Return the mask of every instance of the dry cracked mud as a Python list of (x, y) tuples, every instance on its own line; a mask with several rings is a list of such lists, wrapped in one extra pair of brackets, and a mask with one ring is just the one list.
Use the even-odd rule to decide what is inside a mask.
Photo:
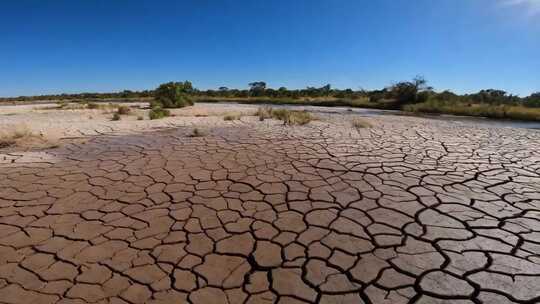
[(494, 128), (425, 119), (390, 116), (369, 119), (372, 128), (355, 130), (343, 116), (332, 115), (304, 126), (286, 127), (275, 121), (245, 117), (240, 121), (227, 122), (213, 118), (196, 118), (192, 124), (207, 126), (206, 137), (190, 137), (192, 127), (182, 126), (167, 130), (119, 135), (112, 133), (94, 137), (84, 144), (75, 142), (49, 151), (0, 154), (0, 303), (423, 303), (540, 303), (540, 132), (522, 129)]

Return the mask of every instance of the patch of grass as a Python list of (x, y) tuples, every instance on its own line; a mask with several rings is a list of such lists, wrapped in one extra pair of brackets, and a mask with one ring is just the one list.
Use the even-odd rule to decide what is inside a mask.
[(356, 118), (352, 120), (352, 126), (356, 129), (367, 128), (371, 127), (371, 124), (368, 122), (359, 118)]
[(137, 120), (141, 121), (145, 119), (144, 118), (142, 115), (139, 115), (137, 118)]
[(272, 118), (272, 111), (273, 111), (272, 107), (266, 106), (262, 107), (259, 107), (255, 115), (258, 116), (260, 121), (264, 121), (266, 119)]
[(150, 120), (160, 119), (166, 117), (170, 116), (170, 111), (166, 109), (164, 109), (160, 107), (155, 107), (150, 110), (149, 115)]
[(56, 103), (58, 108), (62, 109), (68, 106), (70, 104), (66, 101), (59, 101), (57, 102)]
[(288, 120), (288, 116), (290, 115), (291, 110), (283, 109), (271, 109), (270, 114), (271, 112), (271, 118), (284, 121)]
[(539, 121), (540, 121), (540, 108), (532, 108), (520, 106), (516, 106), (512, 107), (508, 107), (505, 112), (506, 118), (522, 120)]
[(285, 124), (290, 125), (303, 125), (307, 124), (313, 120), (314, 120), (314, 118), (309, 112), (305, 111), (290, 111), (289, 114), (284, 121)]
[(241, 115), (237, 113), (230, 113), (232, 114), (227, 114), (222, 118), (226, 121), (230, 121), (239, 120), (241, 117)]
[(122, 120), (121, 119), (121, 118), (120, 114), (116, 112), (117, 113), (114, 113), (111, 120), (116, 121)]
[(117, 108), (117, 113), (120, 115), (127, 115), (131, 113), (131, 108), (127, 106), (123, 105), (122, 105)]
[(393, 100), (382, 100), (375, 102), (366, 97), (352, 99), (329, 97), (318, 97), (312, 98), (302, 97), (297, 99), (293, 98), (255, 97), (243, 97), (229, 98), (219, 97), (201, 96), (196, 98), (198, 102), (231, 102), (245, 104), (256, 104), (279, 105), (298, 105), (303, 106), (307, 105), (314, 106), (337, 107), (357, 107), (366, 108), (389, 109), (395, 109), (397, 106)]
[(272, 118), (283, 121), (285, 125), (304, 125), (310, 122), (315, 119), (309, 112), (305, 111), (300, 111), (284, 109), (274, 109), (270, 107), (262, 107), (264, 108), (259, 108), (256, 114), (261, 121), (268, 118)]
[(78, 110), (85, 109), (87, 105), (78, 103), (72, 103), (65, 101), (58, 101), (60, 102), (56, 102), (56, 106), (48, 106), (36, 108), (36, 110)]
[(121, 107), (120, 105), (112, 103), (105, 103), (87, 102), (89, 103), (84, 103), (85, 107), (86, 105), (86, 109), (96, 110), (103, 110), (105, 114), (106, 113), (110, 113), (110, 112), (115, 110), (118, 111), (117, 109)]
[(502, 119), (511, 119), (535, 121), (540, 121), (540, 108), (530, 108), (522, 106), (497, 105), (485, 104), (451, 103), (438, 100), (428, 100), (427, 102), (415, 104), (407, 105), (403, 109), (408, 112), (419, 113), (447, 114), (467, 116), (484, 117)]

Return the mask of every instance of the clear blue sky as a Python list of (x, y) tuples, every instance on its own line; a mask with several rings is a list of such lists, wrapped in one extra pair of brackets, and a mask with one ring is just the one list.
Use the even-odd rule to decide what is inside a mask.
[(93, 0), (8, 0), (0, 2), (0, 96), (11, 96), (71, 92), (98, 92), (149, 89), (169, 80), (191, 80), (197, 88), (205, 89), (222, 86), (245, 88), (248, 82), (262, 80), (272, 87), (286, 86), (292, 88), (329, 84), (341, 88), (378, 88), (422, 74), (438, 90), (451, 89), (457, 92), (470, 92), (485, 88), (500, 88), (515, 94), (526, 95), (540, 90), (540, 0), (273, 0), (173, 1)]

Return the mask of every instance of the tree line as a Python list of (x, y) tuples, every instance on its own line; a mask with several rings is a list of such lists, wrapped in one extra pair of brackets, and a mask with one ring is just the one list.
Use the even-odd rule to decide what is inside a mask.
[(216, 89), (200, 90), (193, 87), (192, 83), (188, 81), (180, 82), (170, 82), (162, 85), (154, 90), (133, 91), (125, 90), (120, 92), (100, 93), (57, 94), (0, 98), (0, 102), (13, 101), (62, 100), (89, 100), (112, 99), (160, 98), (162, 103), (167, 102), (163, 96), (172, 92), (181, 92), (183, 99), (180, 103), (188, 105), (193, 103), (192, 98), (225, 98), (234, 99), (251, 98), (298, 99), (307, 98), (352, 100), (363, 99), (373, 103), (389, 103), (398, 108), (403, 105), (433, 101), (449, 103), (501, 105), (519, 105), (529, 107), (540, 107), (540, 91), (525, 97), (517, 96), (498, 89), (486, 89), (470, 94), (457, 94), (449, 90), (437, 92), (431, 87), (427, 85), (427, 81), (422, 77), (416, 77), (412, 80), (398, 82), (378, 90), (366, 90), (340, 89), (334, 88), (329, 84), (319, 87), (307, 87), (303, 89), (289, 89), (285, 87), (274, 88), (268, 87), (265, 81), (257, 81), (249, 83), (247, 89), (237, 89), (225, 87), (220, 87)]

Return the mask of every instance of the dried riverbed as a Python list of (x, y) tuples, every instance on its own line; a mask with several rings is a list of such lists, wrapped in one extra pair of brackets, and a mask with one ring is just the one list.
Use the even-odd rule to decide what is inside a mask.
[[(173, 111), (177, 116), (155, 121), (136, 119), (146, 111), (111, 122), (111, 114), (98, 110), (46, 110), (3, 107), (0, 112), (0, 126), (26, 123), (33, 132), (54, 133), (63, 141), (61, 147), (43, 150), (0, 150), (0, 302), (15, 303), (306, 303), (535, 303), (540, 301), (540, 132), (528, 129), (501, 127), (465, 121), (458, 122), (387, 114), (362, 118), (373, 127), (357, 129), (350, 123), (361, 114), (318, 113), (319, 119), (304, 126), (286, 126), (275, 120), (258, 121), (253, 106), (216, 105), (202, 105)], [(247, 114), (239, 120), (225, 121), (222, 116), (231, 112)], [(204, 136), (192, 137), (194, 127), (204, 131)]]

